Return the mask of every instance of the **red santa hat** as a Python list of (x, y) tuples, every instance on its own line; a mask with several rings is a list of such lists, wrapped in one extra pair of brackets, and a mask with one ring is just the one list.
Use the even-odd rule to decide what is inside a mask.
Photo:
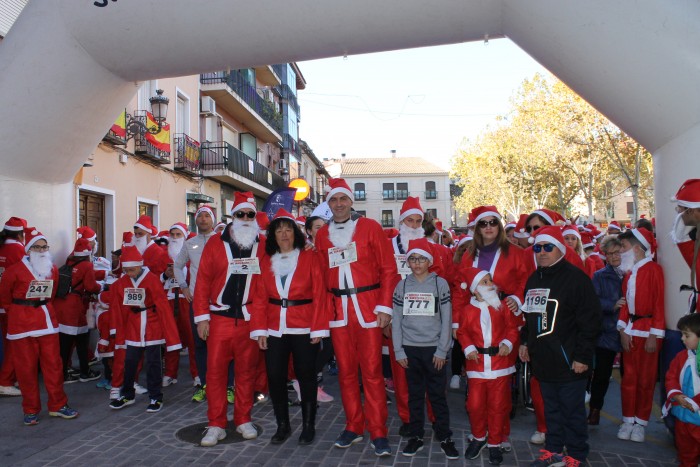
[(582, 238), (581, 234), (576, 227), (576, 226), (569, 225), (567, 225), (563, 227), (562, 232), (562, 236), (571, 235), (576, 236), (580, 241)]
[(305, 227), (306, 221), (306, 216), (298, 216), (295, 220), (296, 223), (303, 228)]
[(330, 189), (326, 198), (328, 200), (337, 194), (344, 194), (354, 201), (354, 196), (347, 183), (344, 179), (340, 178), (331, 178), (328, 182)]
[(434, 261), (433, 253), (433, 249), (428, 239), (424, 237), (424, 238), (415, 239), (409, 241), (408, 250), (406, 254), (406, 258), (409, 258), (412, 254), (416, 254), (428, 258), (430, 264), (432, 265)]
[(424, 213), (419, 201), (419, 197), (411, 197), (409, 196), (403, 203), (400, 210), (399, 223), (403, 222), (403, 220), (409, 216), (414, 215), (420, 215), (422, 219), (424, 217)]
[(164, 230), (159, 232), (155, 235), (155, 239), (157, 240), (162, 239), (169, 239), (169, 231)]
[(92, 229), (88, 226), (82, 226), (77, 229), (77, 231), (79, 238), (83, 238), (89, 241), (95, 241), (97, 236), (93, 229)]
[(225, 228), (227, 224), (223, 222), (219, 222), (214, 228), (214, 230), (216, 230), (220, 228)]
[(108, 309), (110, 305), (112, 298), (112, 294), (110, 290), (105, 290), (101, 292), (100, 292), (97, 297), (99, 306), (104, 309)]
[(196, 235), (195, 233), (190, 231), (190, 233), (189, 231), (186, 238), (188, 239), (190, 239), (197, 236)]
[(489, 205), (485, 206), (480, 206), (471, 210), (474, 215), (474, 222), (477, 223), (482, 219), (486, 217), (495, 217), (500, 220), (502, 217), (495, 206)]
[(42, 239), (47, 241), (46, 237), (34, 227), (26, 227), (24, 230), (25, 247), (25, 251), (29, 253), (30, 249), (37, 241)]
[(186, 238), (188, 236), (189, 232), (188, 228), (187, 228), (186, 224), (182, 223), (183, 222), (179, 222), (174, 224), (173, 224), (168, 231), (168, 233), (174, 229), (180, 230)]
[(128, 232), (123, 232), (122, 239), (122, 247), (128, 246), (132, 246), (134, 245), (133, 238), (134, 234), (130, 231), (126, 231)]
[(461, 270), (460, 275), (462, 280), (460, 285), (462, 289), (469, 289), (472, 294), (476, 291), (478, 285), (484, 277), (490, 274), (489, 272), (478, 268), (473, 267), (469, 267)]
[(511, 221), (512, 222), (509, 222), (505, 225), (504, 230), (508, 231), (510, 229), (515, 229), (516, 225), (516, 223)]
[(195, 214), (195, 219), (202, 213), (208, 213), (213, 221), (215, 221), (215, 217), (213, 211), (210, 206), (206, 205), (201, 205), (197, 210)]
[(688, 208), (700, 208), (700, 179), (689, 179), (684, 182), (678, 190), (676, 194), (670, 199), (679, 205)]
[(443, 230), (443, 225), (442, 221), (438, 220), (436, 220), (435, 223), (435, 227), (437, 231), (441, 234), (442, 234)]
[(538, 215), (544, 219), (550, 225), (555, 225), (559, 222), (560, 223), (566, 223), (565, 218), (559, 213), (546, 208), (542, 208), (534, 211), (529, 216)]
[(139, 228), (147, 232), (152, 236), (156, 235), (158, 231), (154, 226), (151, 219), (148, 215), (141, 215), (135, 223), (133, 228)]
[(621, 231), (621, 227), (617, 221), (614, 220), (610, 222), (608, 226), (608, 229), (612, 229), (616, 230)]
[(475, 224), (475, 211), (474, 209), (469, 213), (468, 217), (467, 226), (469, 228), (473, 228)]
[(472, 241), (473, 239), (473, 235), (469, 234), (467, 234), (460, 238), (457, 244), (458, 247), (469, 241)]
[(562, 255), (566, 255), (566, 249), (561, 227), (554, 225), (550, 226), (544, 226), (537, 230), (534, 242), (536, 244), (543, 242), (550, 243), (555, 245), (557, 249), (561, 250)]
[(515, 227), (514, 237), (518, 238), (529, 238), (531, 234), (526, 231), (526, 222), (529, 214), (525, 213), (521, 214)]
[(655, 254), (657, 245), (653, 233), (646, 229), (642, 228), (643, 229), (630, 229), (630, 230), (638, 241), (643, 245), (645, 249), (645, 253), (647, 257), (651, 257)]
[(128, 246), (123, 248), (120, 258), (122, 267), (130, 267), (143, 266), (143, 257), (135, 246)]
[(275, 214), (273, 218), (273, 221), (280, 219), (287, 219), (293, 221), (291, 222), (296, 222), (296, 220), (294, 216), (286, 210), (284, 208), (280, 208)]
[(4, 230), (16, 232), (20, 232), (27, 228), (27, 220), (17, 217), (10, 217), (4, 225)]
[(89, 242), (86, 238), (78, 238), (75, 243), (72, 255), (75, 256), (88, 256), (92, 253), (92, 248), (90, 247)]
[(238, 211), (242, 209), (250, 209), (257, 213), (254, 195), (250, 192), (235, 192), (233, 206), (231, 211), (231, 215), (233, 215)]
[(270, 220), (267, 213), (263, 211), (261, 211), (256, 213), (256, 221), (260, 230), (266, 230), (270, 224)]
[(595, 246), (595, 241), (591, 233), (587, 232), (583, 231), (585, 232), (581, 232), (581, 237), (580, 235), (582, 246), (585, 249), (590, 248), (594, 248)]

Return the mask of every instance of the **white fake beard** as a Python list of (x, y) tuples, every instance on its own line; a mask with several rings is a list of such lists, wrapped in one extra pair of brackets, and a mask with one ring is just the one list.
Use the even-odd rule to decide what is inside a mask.
[(256, 221), (245, 221), (237, 218), (233, 220), (231, 234), (232, 239), (243, 249), (250, 249), (258, 236), (258, 226)]
[(48, 252), (41, 252), (29, 251), (29, 262), (32, 268), (34, 273), (42, 280), (51, 278), (53, 266), (50, 253)]
[(144, 236), (140, 237), (133, 236), (133, 244), (137, 249), (141, 255), (143, 255), (148, 246), (148, 238), (145, 234)]
[(171, 259), (175, 260), (179, 254), (184, 244), (185, 238), (181, 237), (183, 238), (171, 239), (168, 245), (168, 253)]
[(423, 238), (425, 234), (423, 227), (413, 228), (401, 223), (399, 227), (399, 231), (401, 243), (402, 248), (403, 247), (404, 251), (408, 251), (408, 244), (410, 240), (413, 240)]
[(91, 256), (95, 256), (97, 254), (99, 246), (99, 244), (96, 240), (95, 243), (91, 253)]
[(350, 220), (344, 223), (338, 224), (332, 221), (329, 225), (329, 238), (335, 247), (346, 247), (351, 242), (355, 227), (355, 221)]
[(294, 271), (297, 265), (300, 252), (298, 249), (295, 249), (288, 253), (276, 253), (271, 256), (271, 266), (273, 273), (277, 276), (287, 276), (293, 271)]
[(476, 290), (481, 296), (482, 300), (492, 307), (496, 309), (500, 309), (502, 304), (499, 296), (497, 288), (494, 286), (490, 286), (478, 285)]
[(633, 250), (628, 250), (628, 251), (621, 253), (621, 261), (619, 269), (626, 273), (632, 270), (635, 264), (635, 259)]

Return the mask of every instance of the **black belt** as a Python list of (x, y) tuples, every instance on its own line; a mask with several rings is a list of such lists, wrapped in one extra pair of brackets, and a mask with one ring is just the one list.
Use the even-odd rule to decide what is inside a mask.
[(268, 300), (270, 304), (278, 305), (287, 308), (293, 306), (297, 306), (309, 304), (314, 301), (311, 299), (303, 299), (297, 300), (281, 299), (269, 298)]
[(337, 297), (346, 296), (360, 293), (377, 289), (382, 286), (378, 283), (372, 285), (354, 288), (339, 289), (333, 288), (330, 289), (331, 293)]
[(476, 347), (476, 349), (479, 354), (483, 354), (491, 356), (495, 356), (497, 355), (499, 351), (499, 347), (493, 346), (489, 346), (491, 347)]
[(638, 320), (645, 318), (650, 318), (654, 316), (651, 314), (647, 314), (649, 315), (630, 315), (631, 322), (633, 323), (637, 321)]
[(153, 305), (149, 307), (142, 307), (144, 308), (133, 306), (130, 307), (130, 308), (133, 313), (140, 313), (144, 311), (151, 310), (155, 310), (157, 306)]
[(13, 299), (12, 302), (14, 304), (25, 306), (35, 307), (39, 307), (45, 305), (49, 303), (49, 300), (29, 300), (17, 299)]

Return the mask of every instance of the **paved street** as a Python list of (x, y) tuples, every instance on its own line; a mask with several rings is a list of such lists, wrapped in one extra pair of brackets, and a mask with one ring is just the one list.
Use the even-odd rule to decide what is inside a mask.
[[(337, 398), (335, 402), (320, 405), (318, 416), (316, 441), (310, 446), (297, 446), (301, 417), (299, 407), (291, 407), (293, 435), (283, 446), (271, 446), (268, 440), (276, 428), (270, 403), (253, 408), (253, 419), (264, 431), (258, 440), (219, 445), (213, 448), (204, 448), (179, 440), (175, 434), (183, 428), (206, 421), (206, 405), (189, 402), (193, 386), (182, 358), (181, 362), (180, 383), (164, 389), (164, 409), (158, 414), (146, 414), (147, 395), (137, 396), (137, 403), (118, 412), (108, 409), (108, 392), (94, 387), (94, 382), (66, 385), (71, 406), (80, 411), (80, 418), (73, 420), (52, 419), (44, 410), (40, 415), (40, 425), (32, 427), (23, 426), (20, 398), (0, 398), (0, 466), (84, 465), (137, 466), (169, 465), (304, 466), (373, 465), (422, 466), (458, 465), (479, 466), (489, 464), (486, 451), (476, 461), (446, 461), (437, 442), (426, 442), (426, 448), (414, 458), (403, 457), (399, 452), (405, 444), (397, 434), (400, 423), (393, 405), (389, 409), (389, 439), (394, 453), (391, 457), (379, 459), (374, 456), (367, 440), (346, 450), (333, 448), (332, 443), (343, 428), (344, 423), (336, 377), (326, 376), (326, 390)], [(655, 407), (645, 444), (618, 441), (616, 435), (619, 418), (619, 386), (615, 380), (611, 385), (600, 427), (590, 429), (591, 454), (589, 460), (591, 466), (675, 466), (675, 450)], [(520, 406), (512, 425), (513, 451), (504, 455), (504, 466), (527, 465), (539, 448), (527, 442), (534, 428), (534, 415)], [(463, 453), (469, 426), (463, 403), (464, 387), (458, 391), (450, 391), (448, 397), (452, 418), (451, 422), (457, 447)], [(433, 435), (428, 427), (426, 441)]]

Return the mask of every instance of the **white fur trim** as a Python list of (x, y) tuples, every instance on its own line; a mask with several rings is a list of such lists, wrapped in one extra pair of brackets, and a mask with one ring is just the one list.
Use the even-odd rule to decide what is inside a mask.
[(477, 216), (474, 221), (474, 224), (478, 223), (477, 222), (485, 217), (494, 217), (500, 220), (501, 219), (501, 215), (499, 213), (491, 211), (486, 211)]
[(247, 208), (257, 212), (256, 206), (253, 203), (249, 202), (242, 202), (237, 205), (233, 206), (232, 210), (231, 211), (231, 215), (235, 214), (239, 210)]
[(43, 235), (38, 235), (30, 240), (29, 242), (25, 244), (25, 251), (27, 251), (28, 252), (33, 244), (37, 242), (39, 240), (45, 240), (48, 242), (45, 236)]
[(566, 229), (562, 231), (562, 235), (575, 235), (580, 241), (581, 237), (581, 236), (578, 230), (572, 227), (567, 227)]
[(416, 208), (412, 208), (400, 214), (399, 221), (400, 222), (401, 222), (406, 218), (411, 215), (413, 215), (417, 214), (421, 216), (421, 218), (424, 218), (424, 214), (421, 210)]
[(540, 216), (546, 220), (549, 224), (550, 225), (555, 225), (555, 223), (553, 219), (546, 213), (543, 211), (537, 210), (535, 211), (534, 211), (530, 214), (536, 214)]
[(85, 251), (75, 252), (74, 250), (73, 255), (73, 256), (77, 256), (82, 257), (89, 256), (91, 252), (89, 251)]
[(636, 229), (632, 229), (632, 232), (636, 239), (643, 245), (646, 250), (647, 255), (648, 257), (651, 253), (651, 246), (649, 243), (640, 232)]
[(475, 292), (476, 288), (481, 280), (487, 275), (490, 273), (487, 271), (483, 270), (476, 274), (476, 275), (469, 286), (469, 290), (473, 293)]
[(121, 265), (123, 267), (128, 267), (143, 266), (143, 261), (129, 261), (127, 262), (122, 262)]
[(137, 228), (136, 227), (141, 229), (145, 231), (150, 235), (152, 234), (152, 230), (149, 228), (143, 225), (144, 224), (135, 223), (133, 227)]
[(327, 197), (327, 200), (329, 200), (336, 194), (342, 193), (343, 194), (347, 195), (350, 199), (354, 201), (354, 195), (350, 190), (343, 187), (338, 187), (330, 190)]

